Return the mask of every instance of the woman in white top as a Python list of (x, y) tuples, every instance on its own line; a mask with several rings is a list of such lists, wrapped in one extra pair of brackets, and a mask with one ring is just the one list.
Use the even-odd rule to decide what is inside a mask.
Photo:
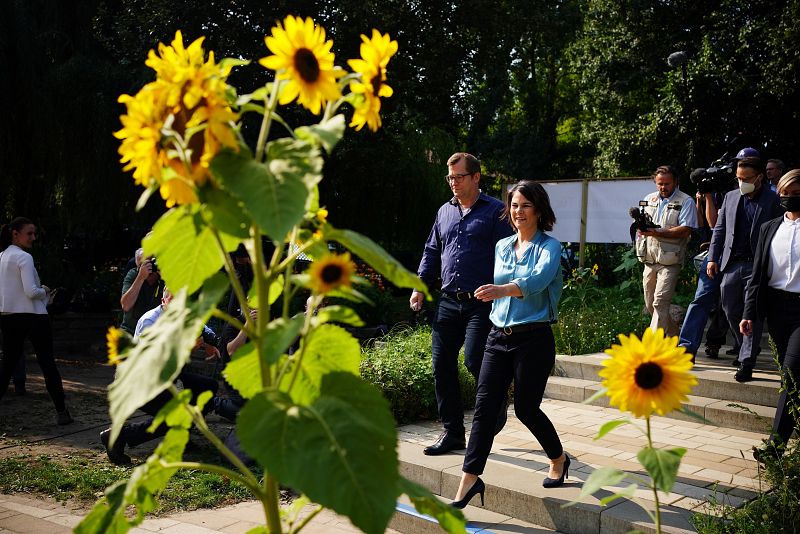
[(65, 405), (64, 392), (61, 377), (54, 361), (52, 331), (46, 307), (50, 291), (48, 287), (41, 284), (31, 256), (25, 249), (30, 249), (36, 238), (36, 227), (28, 218), (18, 217), (0, 229), (0, 327), (3, 337), (3, 358), (0, 367), (0, 400), (5, 395), (13, 372), (23, 355), (24, 342), (26, 338), (30, 339), (34, 347), (38, 363), (43, 373), (47, 389), (57, 410), (57, 424), (62, 425), (71, 423), (72, 419)]
[(765, 456), (776, 457), (782, 455), (795, 428), (797, 420), (796, 410), (800, 407), (800, 307), (800, 170), (796, 169), (785, 174), (777, 184), (781, 207), (787, 212), (782, 216), (764, 223), (761, 227), (750, 281), (746, 289), (743, 319), (739, 325), (742, 335), (752, 335), (752, 321), (767, 318), (770, 335), (776, 344), (778, 356), (782, 369), (784, 384), (777, 407), (772, 433), (764, 448), (753, 450), (757, 460), (763, 461)]

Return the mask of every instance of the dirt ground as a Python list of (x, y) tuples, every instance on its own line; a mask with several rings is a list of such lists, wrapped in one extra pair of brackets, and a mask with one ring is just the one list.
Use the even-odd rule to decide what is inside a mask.
[[(78, 457), (99, 462), (108, 462), (105, 451), (99, 440), (99, 433), (110, 425), (106, 395), (107, 387), (113, 380), (114, 368), (97, 358), (56, 359), (65, 389), (67, 406), (75, 422), (61, 427), (56, 424), (56, 412), (45, 388), (44, 381), (34, 356), (27, 356), (27, 379), (25, 396), (16, 396), (13, 384), (0, 402), (0, 458), (22, 455), (38, 456), (45, 455), (55, 461)], [(158, 444), (159, 440), (153, 440), (137, 447), (126, 450), (136, 464), (145, 460)], [(230, 423), (214, 414), (207, 418), (210, 427), (218, 436), (225, 437), (232, 427)], [(191, 442), (195, 449), (203, 449), (210, 446), (199, 433), (192, 432)], [(147, 416), (141, 412), (137, 412), (131, 420)]]

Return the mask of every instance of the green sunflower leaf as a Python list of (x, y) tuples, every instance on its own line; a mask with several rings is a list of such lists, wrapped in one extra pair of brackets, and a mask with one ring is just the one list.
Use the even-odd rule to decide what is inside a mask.
[(396, 449), (397, 438), (395, 424), (387, 402), (378, 390), (352, 374), (337, 372), (323, 376), (318, 399), (308, 406), (296, 405), (286, 394), (278, 392), (263, 392), (246, 403), (238, 417), (237, 434), (245, 451), (282, 483), (308, 496), (311, 500), (350, 518), (353, 524), (368, 534), (383, 533), (394, 511), (395, 501), (400, 491), (398, 487), (398, 461)]
[(337, 114), (337, 115), (325, 121), (312, 125), (299, 127), (294, 131), (298, 138), (314, 143), (319, 143), (329, 155), (333, 150), (344, 134), (345, 128), (345, 119), (343, 114)]
[[(280, 390), (288, 392), (296, 404), (307, 405), (314, 401), (319, 395), (322, 381), (326, 375), (332, 372), (345, 372), (359, 377), (359, 371), (361, 352), (359, 343), (349, 332), (338, 326), (330, 324), (324, 324), (312, 330), (303, 341), (282, 381), (279, 385)], [(288, 391), (291, 378), (295, 373), (294, 367), (301, 353), (300, 368), (294, 383)]]
[(650, 475), (656, 488), (665, 492), (670, 492), (675, 482), (682, 457), (686, 452), (686, 448), (658, 449), (650, 447), (644, 447), (637, 455), (638, 460), (645, 468)]
[(401, 476), (399, 482), (400, 492), (407, 495), (418, 512), (434, 517), (439, 523), (442, 529), (451, 534), (464, 533), (466, 526), (466, 520), (461, 511), (443, 502), (424, 487)]
[(619, 420), (609, 421), (601, 426), (596, 437), (592, 439), (596, 440), (600, 439), (608, 433), (618, 427), (626, 424), (630, 424), (632, 422), (628, 419), (621, 419)]
[(216, 180), (246, 206), (248, 212), (264, 233), (273, 239), (282, 241), (291, 229), (303, 219), (309, 190), (299, 174), (284, 173), (278, 176), (271, 168), (273, 164), (277, 168), (282, 167), (281, 162), (271, 162), (269, 166), (257, 162), (246, 154), (223, 149), (211, 162), (211, 171)]
[[(579, 497), (579, 499), (593, 494), (606, 486), (613, 486), (618, 484), (629, 475), (616, 467), (603, 467), (594, 470), (583, 484)], [(576, 500), (569, 504), (575, 504)]]
[[(152, 232), (142, 242), (146, 257), (152, 255), (156, 257), (158, 267), (167, 286), (174, 292), (186, 286), (189, 295), (202, 286), (204, 281), (219, 271), (223, 265), (224, 259), (209, 225), (205, 220), (198, 205), (189, 205), (172, 209), (163, 215), (154, 226)], [(225, 233), (221, 233), (223, 245), (228, 252), (235, 250), (241, 240)]]
[(364, 325), (364, 323), (355, 311), (348, 307), (336, 305), (331, 305), (319, 309), (316, 314), (312, 319), (312, 325), (315, 326), (330, 322), (341, 323), (359, 327)]

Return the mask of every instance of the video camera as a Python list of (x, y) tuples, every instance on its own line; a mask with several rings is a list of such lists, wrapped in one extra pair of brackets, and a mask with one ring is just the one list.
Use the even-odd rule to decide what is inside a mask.
[(645, 231), (656, 228), (660, 228), (660, 225), (654, 223), (650, 215), (643, 210), (648, 205), (647, 201), (643, 200), (639, 202), (639, 208), (633, 207), (629, 208), (629, 214), (633, 219), (630, 229), (631, 241), (635, 243), (635, 237), (636, 231)]
[(698, 168), (692, 171), (690, 175), (690, 179), (697, 187), (698, 192), (702, 194), (709, 193), (725, 193), (735, 188), (735, 184), (737, 160), (747, 156), (753, 155), (758, 156), (758, 152), (751, 148), (746, 148), (739, 151), (736, 157), (730, 157), (727, 152), (708, 167), (706, 168)]

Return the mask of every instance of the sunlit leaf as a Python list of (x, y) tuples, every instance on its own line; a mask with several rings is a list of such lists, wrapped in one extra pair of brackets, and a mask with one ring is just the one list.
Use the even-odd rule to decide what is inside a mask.
[(443, 530), (452, 534), (465, 533), (466, 521), (461, 511), (443, 502), (424, 487), (401, 476), (399, 482), (400, 491), (408, 496), (417, 511), (423, 514), (434, 517), (439, 523)]
[(297, 137), (313, 143), (317, 143), (321, 144), (325, 151), (330, 154), (343, 135), (345, 130), (345, 119), (342, 114), (338, 114), (333, 117), (325, 121), (313, 125), (300, 127), (295, 130)]
[(349, 517), (353, 524), (368, 534), (383, 533), (394, 511), (395, 500), (399, 493), (395, 424), (387, 402), (379, 391), (359, 378), (348, 373), (331, 373), (323, 378), (320, 396), (309, 406), (296, 406), (285, 393), (264, 392), (251, 399), (240, 412), (237, 422), (237, 433), (246, 452), (282, 483), (306, 495), (313, 501)]
[(682, 457), (686, 452), (686, 448), (658, 449), (650, 447), (644, 447), (637, 455), (638, 460), (645, 468), (650, 475), (656, 488), (665, 492), (670, 492), (675, 482)]

